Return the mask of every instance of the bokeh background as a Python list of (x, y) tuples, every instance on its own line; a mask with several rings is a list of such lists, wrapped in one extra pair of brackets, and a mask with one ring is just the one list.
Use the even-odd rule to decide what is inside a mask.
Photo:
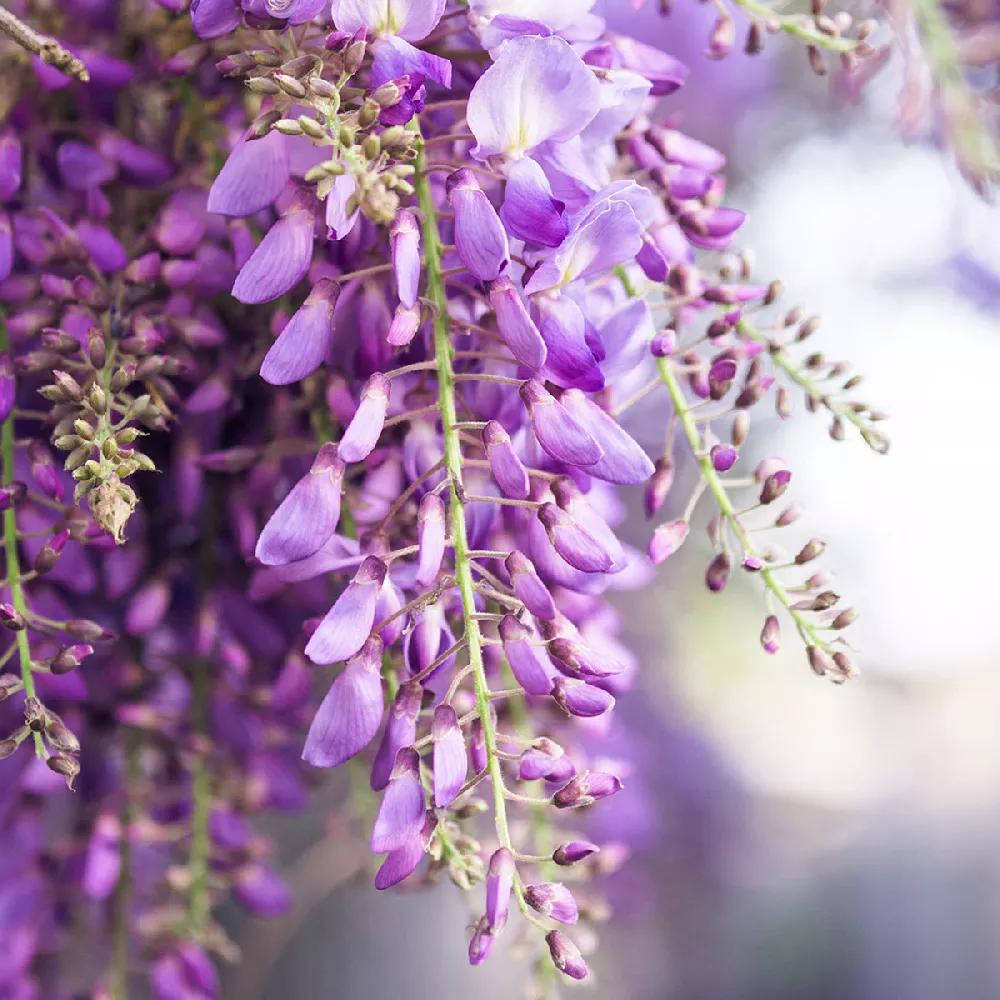
[[(668, 21), (648, 7), (636, 15), (626, 0), (608, 0), (602, 11), (613, 25), (686, 58), (693, 70), (690, 86), (668, 104), (687, 131), (724, 149), (730, 157), (730, 202), (752, 213), (741, 242), (755, 248), (760, 279), (782, 278), (788, 302), (822, 314), (821, 348), (865, 373), (867, 397), (892, 414), (892, 452), (880, 459), (855, 440), (831, 443), (822, 417), (755, 423), (750, 439), (756, 456), (779, 453), (792, 463), (794, 496), (807, 507), (803, 531), (827, 539), (838, 590), (860, 608), (861, 681), (840, 688), (814, 678), (794, 641), (777, 657), (765, 657), (757, 643), (764, 605), (752, 580), (736, 579), (723, 595), (709, 595), (700, 583), (709, 548), (698, 533), (649, 588), (620, 603), (627, 638), (642, 656), (642, 684), (619, 709), (624, 735), (608, 750), (636, 760), (627, 788), (597, 820), (609, 837), (628, 837), (636, 857), (608, 886), (615, 914), (603, 932), (589, 995), (604, 1000), (994, 1000), (1000, 993), (1000, 614), (994, 579), (997, 553), (994, 383), (1000, 363), (1000, 237), (997, 211), (971, 194), (929, 136), (904, 141), (894, 128), (900, 73), (891, 63), (855, 105), (846, 103), (810, 71), (796, 44), (771, 38), (765, 57), (712, 63), (703, 54), (715, 9), (680, 0)], [(232, 919), (248, 962), (226, 982), (229, 1000), (518, 998), (524, 969), (501, 954), (476, 971), (464, 959), (471, 910), (451, 885), (429, 893), (377, 894), (350, 876), (361, 849), (346, 831), (328, 826), (322, 802), (309, 822), (285, 821), (274, 828), (303, 904), (289, 920), (264, 925)], [(626, 534), (640, 546), (649, 538), (637, 500)]]

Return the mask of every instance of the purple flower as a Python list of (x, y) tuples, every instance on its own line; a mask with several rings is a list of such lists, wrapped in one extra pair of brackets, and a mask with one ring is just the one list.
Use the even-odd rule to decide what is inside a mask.
[(585, 468), (598, 462), (603, 455), (603, 450), (594, 439), (544, 387), (538, 380), (529, 380), (520, 388), (520, 396), (528, 410), (538, 442), (553, 458), (566, 464)]
[(419, 560), (415, 582), (422, 587), (429, 587), (436, 579), (439, 573), (445, 550), (446, 537), (445, 510), (443, 502), (437, 494), (427, 493), (421, 500), (418, 512), (418, 526)]
[(654, 464), (642, 449), (618, 424), (615, 420), (582, 392), (576, 389), (571, 389), (563, 394), (560, 401), (565, 409), (585, 431), (589, 433), (603, 451), (603, 456), (596, 462), (586, 467), (588, 473), (602, 480), (621, 485), (635, 485), (647, 481), (654, 472)]
[(523, 300), (521, 295), (507, 276), (503, 275), (488, 285), (490, 305), (495, 314), (499, 331), (512, 355), (525, 367), (536, 372), (541, 370), (547, 359), (547, 347)]
[(355, 195), (357, 184), (355, 177), (349, 172), (336, 177), (326, 199), (325, 222), (327, 229), (327, 238), (339, 240), (346, 238), (354, 229), (360, 215), (360, 210)]
[(436, 27), (444, 11), (446, 0), (332, 0), (331, 15), (339, 31), (352, 33), (364, 28), (374, 35), (395, 35), (412, 42), (421, 41)]
[(531, 695), (548, 695), (552, 690), (556, 671), (544, 648), (537, 644), (537, 638), (531, 630), (520, 622), (512, 614), (505, 614), (499, 624), (499, 631), (506, 657), (517, 682)]
[(258, 540), (255, 553), (262, 564), (270, 566), (283, 565), (304, 559), (316, 553), (333, 537), (340, 519), (342, 480), (346, 468), (335, 445), (326, 444), (321, 447), (309, 471), (294, 487), (266, 524)]
[(383, 646), (378, 636), (370, 636), (359, 652), (348, 660), (343, 672), (337, 677), (316, 713), (310, 727), (302, 754), (303, 759), (315, 767), (336, 767), (360, 752), (374, 739), (382, 720), (384, 709), (381, 676)]
[(423, 825), (418, 833), (408, 837), (402, 847), (390, 851), (377, 872), (375, 880), (375, 889), (384, 890), (396, 885), (408, 878), (419, 865), (427, 849), (428, 844), (437, 824), (437, 820), (433, 810), (427, 810)]
[(464, 784), (468, 769), (468, 760), (465, 742), (454, 708), (450, 705), (442, 704), (435, 709), (432, 728), (433, 742), (433, 775), (434, 805), (440, 809), (450, 805)]
[(575, 924), (578, 919), (578, 909), (576, 901), (569, 889), (561, 883), (542, 883), (525, 886), (524, 893), (526, 902), (544, 917), (566, 924)]
[(572, 779), (553, 796), (553, 803), (559, 808), (576, 808), (588, 806), (621, 790), (623, 786), (621, 781), (617, 776), (603, 772), (595, 772), (587, 770)]
[(303, 379), (314, 372), (328, 357), (333, 339), (333, 324), (335, 309), (340, 292), (340, 285), (328, 279), (320, 279), (313, 287), (304, 304), (295, 312), (265, 356), (260, 371), (261, 378), (273, 385), (286, 385)]
[(378, 595), (386, 576), (386, 564), (376, 557), (370, 556), (364, 560), (355, 576), (322, 621), (306, 645), (305, 653), (316, 664), (327, 664), (341, 662), (359, 651), (371, 633), (374, 624), (375, 612)]
[(283, 191), (292, 175), (286, 139), (277, 132), (271, 132), (261, 138), (250, 141), (246, 135), (237, 142), (209, 191), (207, 206), (208, 211), (229, 216), (248, 216), (268, 207)]
[(600, 573), (609, 571), (613, 564), (613, 559), (604, 546), (582, 527), (568, 514), (553, 503), (545, 503), (539, 510), (539, 519), (544, 526), (550, 542), (560, 556), (571, 566), (585, 573)]
[(423, 690), (419, 682), (411, 681), (401, 686), (389, 710), (388, 722), (373, 765), (371, 775), (371, 786), (373, 790), (380, 790), (386, 787), (398, 751), (403, 747), (412, 745), (416, 737), (416, 725), (421, 707)]
[(448, 197), (455, 214), (455, 245), (462, 263), (473, 276), (482, 281), (496, 280), (509, 264), (509, 250), (506, 232), (496, 211), (479, 185), (472, 171), (463, 167), (447, 178)]
[(473, 154), (483, 160), (497, 155), (517, 159), (548, 140), (565, 142), (580, 134), (595, 116), (599, 107), (599, 87), (596, 77), (565, 40), (555, 37), (526, 36), (512, 39), (501, 48), (495, 61), (478, 80), (471, 93), (467, 113), (468, 125), (478, 142)]
[(496, 935), (505, 928), (508, 918), (509, 902), (516, 872), (516, 866), (510, 851), (505, 848), (499, 848), (491, 857), (486, 882), (486, 909), (485, 918), (491, 932)]
[(359, 462), (368, 456), (375, 447), (382, 432), (389, 403), (390, 383), (381, 373), (374, 373), (367, 381), (362, 390), (360, 403), (356, 412), (346, 429), (339, 445), (340, 454), (346, 463)]
[(504, 496), (524, 500), (528, 498), (530, 482), (526, 469), (514, 450), (509, 435), (498, 421), (490, 420), (482, 432), (483, 442), (493, 476)]
[(239, 26), (241, 18), (239, 8), (233, 0), (193, 0), (191, 7), (192, 23), (195, 33), (202, 38), (216, 38), (229, 33)]
[(596, 717), (604, 714), (614, 706), (615, 700), (613, 696), (602, 689), (575, 678), (556, 676), (554, 683), (553, 698), (560, 707), (569, 715), (586, 718)]
[(392, 260), (399, 299), (404, 308), (411, 309), (416, 305), (421, 271), (420, 246), (420, 236), (419, 229), (415, 216), (407, 210), (402, 210), (396, 215), (390, 230), (390, 243)]
[(565, 204), (554, 197), (549, 182), (540, 166), (529, 156), (510, 163), (506, 172), (505, 198), (500, 211), (500, 217), (508, 233), (514, 238), (548, 247), (558, 247), (568, 233), (568, 223), (564, 215)]
[(232, 290), (234, 297), (247, 304), (260, 304), (277, 298), (294, 288), (306, 274), (312, 257), (313, 241), (314, 211), (309, 197), (296, 197), (288, 209), (272, 227), (239, 272)]
[(583, 841), (572, 841), (560, 845), (553, 853), (553, 860), (557, 865), (566, 866), (577, 863), (597, 853), (600, 849), (597, 845)]
[(573, 942), (558, 930), (552, 930), (546, 936), (546, 941), (549, 947), (550, 955), (554, 964), (559, 971), (571, 978), (581, 980), (589, 976), (589, 969), (579, 950)]
[(403, 848), (409, 839), (420, 833), (425, 819), (425, 801), (420, 779), (420, 759), (413, 747), (404, 747), (398, 751), (373, 828), (371, 840), (371, 852), (383, 853)]
[(655, 565), (659, 565), (676, 552), (687, 538), (690, 528), (689, 524), (682, 519), (660, 524), (654, 532), (649, 544), (648, 554), (650, 559)]

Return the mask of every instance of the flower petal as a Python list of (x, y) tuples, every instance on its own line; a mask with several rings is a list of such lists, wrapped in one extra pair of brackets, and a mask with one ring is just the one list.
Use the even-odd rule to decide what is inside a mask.
[(283, 191), (291, 175), (291, 169), (287, 143), (280, 133), (273, 131), (261, 138), (250, 140), (244, 137), (237, 142), (211, 187), (207, 204), (208, 211), (227, 216), (249, 216), (269, 206)]

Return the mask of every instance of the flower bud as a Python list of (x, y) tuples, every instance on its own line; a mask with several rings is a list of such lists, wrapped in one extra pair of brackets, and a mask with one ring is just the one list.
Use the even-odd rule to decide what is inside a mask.
[(91, 620), (83, 619), (69, 619), (64, 624), (64, 629), (67, 635), (84, 643), (116, 639), (117, 635)]
[(623, 785), (618, 777), (610, 773), (587, 770), (573, 778), (553, 795), (552, 802), (558, 808), (580, 808), (588, 806), (621, 790)]
[(0, 604), (0, 623), (9, 630), (15, 632), (21, 631), (25, 629), (27, 624), (24, 617), (11, 603)]
[(600, 851), (598, 846), (589, 842), (581, 841), (571, 841), (558, 846), (553, 853), (553, 862), (560, 866), (568, 866), (583, 860)]
[(510, 897), (516, 872), (516, 866), (510, 851), (505, 848), (500, 848), (491, 856), (486, 883), (486, 912), (485, 919), (491, 932), (500, 933), (507, 923)]
[(577, 903), (570, 890), (560, 883), (543, 883), (524, 887), (525, 902), (543, 916), (565, 924), (576, 924), (579, 913)]
[(726, 586), (732, 565), (730, 556), (726, 553), (719, 553), (708, 566), (705, 577), (706, 585), (711, 592), (721, 592)]
[(806, 650), (809, 663), (812, 670), (819, 676), (824, 676), (828, 673), (836, 672), (836, 667), (833, 658), (823, 649), (817, 645), (809, 645)]
[(780, 625), (779, 621), (775, 615), (769, 615), (765, 621), (760, 638), (761, 645), (765, 652), (769, 654), (774, 654), (778, 652), (780, 648)]
[(73, 781), (80, 771), (80, 764), (75, 758), (63, 756), (53, 755), (46, 759), (46, 766), (52, 771), (65, 777), (68, 788), (72, 789), (73, 785)]
[(803, 565), (818, 558), (826, 550), (826, 543), (819, 539), (814, 538), (805, 544), (795, 557), (794, 562), (798, 565)]
[(579, 950), (573, 942), (558, 930), (552, 930), (545, 937), (553, 963), (560, 972), (573, 979), (580, 980), (586, 978), (589, 973), (589, 969)]
[(668, 495), (674, 480), (674, 464), (668, 459), (662, 458), (657, 461), (655, 472), (646, 485), (644, 499), (645, 509), (648, 517), (652, 517), (660, 510)]

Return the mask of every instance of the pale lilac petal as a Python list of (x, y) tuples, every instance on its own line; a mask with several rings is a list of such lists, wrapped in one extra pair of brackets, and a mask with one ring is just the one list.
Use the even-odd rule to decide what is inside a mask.
[(386, 336), (387, 343), (395, 347), (405, 346), (411, 342), (419, 328), (421, 317), (421, 312), (419, 304), (409, 308), (400, 304), (395, 311)]
[(533, 371), (539, 371), (546, 362), (547, 349), (540, 333), (534, 322), (520, 293), (507, 276), (502, 276), (489, 285), (488, 292), (491, 305), (496, 315), (498, 329), (508, 348), (516, 360)]
[(375, 889), (385, 890), (403, 881), (416, 870), (424, 856), (428, 844), (437, 824), (436, 816), (432, 810), (428, 810), (422, 827), (419, 833), (408, 838), (402, 847), (390, 852), (377, 872), (375, 880)]
[(544, 296), (539, 303), (540, 320), (539, 329), (547, 349), (547, 356), (544, 372), (546, 379), (559, 386), (593, 392), (603, 389), (605, 384), (604, 376), (588, 342), (586, 320), (580, 306), (571, 297), (559, 296)]
[(334, 313), (340, 289), (338, 283), (322, 278), (313, 288), (305, 302), (293, 315), (267, 353), (261, 366), (260, 376), (271, 385), (287, 385), (305, 378), (316, 370), (328, 356), (332, 342)]
[(488, 18), (507, 17), (533, 20), (555, 31), (560, 31), (580, 21), (595, 6), (596, 0), (471, 0), (469, 7), (471, 12), (479, 18)]
[(652, 476), (655, 469), (653, 462), (632, 437), (625, 432), (613, 418), (579, 390), (571, 389), (565, 393), (560, 401), (568, 413), (589, 433), (602, 449), (603, 455), (599, 461), (587, 467), (588, 473), (602, 480), (621, 485), (634, 485), (645, 482)]
[(382, 720), (384, 705), (381, 680), (382, 644), (378, 637), (372, 636), (366, 642), (359, 653), (348, 661), (343, 672), (335, 680), (316, 713), (305, 741), (302, 758), (311, 765), (318, 767), (337, 767), (360, 752), (374, 739)]
[(421, 707), (423, 690), (419, 682), (409, 681), (400, 687), (390, 707), (388, 721), (373, 764), (370, 779), (371, 788), (377, 791), (385, 788), (389, 782), (393, 764), (400, 749), (411, 745), (416, 737), (416, 725)]
[(599, 461), (604, 452), (593, 438), (537, 380), (529, 380), (519, 391), (522, 400), (528, 408), (536, 436), (543, 449), (558, 461), (584, 468)]
[(478, 80), (470, 96), (467, 113), (468, 126), (479, 142), (473, 154), (482, 159), (500, 155), (516, 159), (549, 139), (565, 141), (578, 135), (593, 119), (599, 108), (599, 85), (592, 71), (563, 39), (556, 37), (527, 36), (512, 39), (501, 48), (495, 61)]
[(554, 683), (553, 698), (560, 707), (569, 714), (577, 717), (588, 718), (597, 717), (604, 714), (614, 706), (615, 700), (611, 693), (575, 678), (557, 676)]
[(525, 605), (528, 611), (536, 617), (544, 620), (554, 618), (556, 613), (554, 601), (548, 589), (542, 581), (530, 560), (520, 552), (515, 551), (508, 556), (505, 565), (516, 595)]
[(600, 336), (607, 349), (607, 356), (600, 364), (607, 380), (612, 380), (631, 374), (646, 359), (655, 331), (652, 315), (646, 302), (641, 299), (629, 299), (625, 304), (605, 318), (599, 329)]
[(325, 221), (327, 228), (327, 239), (341, 240), (351, 233), (359, 219), (360, 209), (356, 205), (348, 212), (349, 203), (356, 191), (356, 180), (353, 174), (346, 173), (336, 177), (326, 199)]
[(360, 461), (367, 457), (375, 447), (382, 432), (389, 403), (390, 389), (390, 381), (379, 373), (375, 373), (367, 381), (362, 390), (360, 404), (353, 418), (345, 430), (339, 446), (341, 456), (345, 462), (351, 463)]
[(249, 216), (269, 206), (282, 192), (290, 179), (291, 171), (287, 143), (280, 133), (273, 131), (261, 138), (250, 140), (244, 137), (237, 142), (209, 191), (207, 206), (209, 212), (230, 216)]
[(643, 228), (630, 205), (622, 201), (615, 201), (574, 228), (560, 247), (535, 271), (525, 289), (528, 294), (561, 287), (574, 280), (603, 273), (618, 265), (633, 260), (643, 246)]
[(352, 33), (366, 27), (369, 33), (382, 36), (397, 35), (411, 42), (421, 41), (432, 31), (440, 20), (445, 8), (446, 0), (333, 0), (331, 14), (336, 27), (341, 31)]
[(562, 883), (543, 883), (524, 887), (525, 902), (544, 917), (566, 924), (576, 924), (578, 919), (578, 906), (570, 890)]
[(415, 216), (407, 210), (402, 210), (396, 216), (390, 229), (390, 246), (398, 296), (402, 305), (408, 309), (412, 309), (417, 301), (421, 270), (420, 243), (419, 227)]
[(468, 757), (464, 737), (454, 708), (447, 704), (441, 704), (435, 709), (432, 728), (433, 744), (433, 773), (434, 805), (440, 809), (450, 805), (464, 784), (468, 770)]
[(314, 217), (311, 209), (296, 202), (270, 229), (237, 276), (231, 293), (240, 301), (249, 304), (259, 304), (279, 297), (295, 287), (307, 272), (312, 258)]
[(496, 280), (509, 264), (509, 248), (506, 233), (497, 213), (470, 170), (463, 168), (450, 175), (447, 181), (448, 196), (455, 215), (455, 245), (463, 264), (473, 276), (482, 281)]
[(404, 847), (408, 839), (419, 834), (425, 819), (425, 798), (419, 775), (420, 764), (417, 752), (411, 747), (405, 747), (399, 750), (373, 828), (370, 847), (373, 853), (384, 853)]
[(633, 71), (650, 81), (652, 87), (650, 92), (652, 96), (661, 96), (675, 92), (684, 84), (689, 73), (688, 68), (674, 57), (657, 48), (623, 36), (615, 36), (614, 44), (625, 68)]
[(503, 643), (504, 654), (518, 683), (531, 695), (545, 695), (550, 693), (557, 672), (544, 647), (535, 645), (539, 638), (512, 615), (506, 613), (501, 620), (499, 627), (500, 636)]
[(607, 142), (613, 142), (641, 112), (652, 87), (651, 82), (640, 74), (627, 70), (615, 70), (600, 83), (600, 111), (582, 134), (583, 141), (590, 149)]
[(265, 566), (284, 565), (305, 559), (314, 554), (330, 541), (336, 530), (340, 518), (342, 481), (346, 463), (338, 456), (336, 445), (323, 444), (310, 470), (294, 487), (266, 524), (258, 540), (255, 555)]
[(486, 881), (486, 896), (485, 919), (491, 931), (498, 934), (505, 926), (508, 919), (510, 898), (516, 872), (516, 865), (510, 850), (501, 847), (491, 856)]
[(238, 5), (231, 0), (193, 0), (191, 7), (192, 22), (195, 33), (202, 38), (217, 38), (234, 30), (240, 25), (241, 17)]
[(386, 565), (376, 557), (369, 556), (365, 559), (354, 578), (329, 611), (306, 645), (305, 653), (314, 663), (323, 664), (341, 662), (358, 652), (371, 633), (374, 623), (376, 602), (386, 574)]
[(563, 211), (565, 204), (554, 197), (549, 182), (540, 166), (531, 158), (525, 157), (510, 164), (507, 169), (504, 202), (500, 211), (500, 217), (508, 233), (515, 238), (549, 247), (557, 247), (567, 235), (568, 224)]
[(529, 496), (530, 482), (526, 468), (516, 453), (507, 432), (498, 421), (490, 420), (482, 432), (483, 442), (494, 479), (504, 496), (525, 501)]
[(418, 529), (419, 559), (415, 582), (422, 587), (429, 587), (437, 578), (445, 551), (446, 535), (445, 510), (443, 502), (439, 496), (433, 493), (428, 493), (421, 499), (418, 511)]
[(546, 503), (539, 510), (539, 517), (555, 550), (570, 566), (584, 573), (607, 573), (613, 567), (613, 558), (603, 545), (570, 516), (553, 503)]

